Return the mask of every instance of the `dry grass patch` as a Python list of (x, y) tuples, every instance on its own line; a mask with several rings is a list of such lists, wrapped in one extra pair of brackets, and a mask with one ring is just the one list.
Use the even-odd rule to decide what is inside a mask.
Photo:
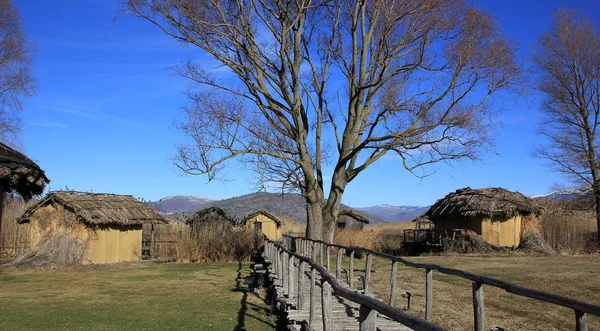
[[(409, 259), (416, 262), (431, 263), (451, 267), (512, 282), (524, 286), (570, 297), (594, 304), (600, 305), (600, 256), (565, 256), (543, 257), (521, 256), (504, 257), (448, 256), (430, 256)], [(575, 315), (572, 310), (558, 306), (518, 296), (490, 286), (485, 286), (486, 328), (500, 326), (508, 330), (558, 330), (575, 329)], [(454, 330), (472, 330), (473, 314), (471, 291), (471, 282), (458, 277), (441, 274), (434, 271), (433, 296), (433, 322)], [(399, 265), (397, 281), (398, 287), (398, 299), (396, 304), (397, 308), (405, 308), (406, 301), (399, 294), (407, 290), (412, 293), (411, 313), (424, 318), (425, 304), (425, 271)], [(389, 301), (391, 261), (374, 258), (371, 288), (379, 297)], [(600, 329), (600, 317), (588, 316), (591, 331)], [(359, 274), (364, 268), (364, 261), (356, 263), (355, 272)]]

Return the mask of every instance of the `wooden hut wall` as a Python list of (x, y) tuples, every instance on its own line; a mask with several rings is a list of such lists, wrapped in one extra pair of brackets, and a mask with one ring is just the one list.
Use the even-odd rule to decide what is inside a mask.
[(103, 225), (93, 229), (89, 228), (92, 233), (89, 248), (86, 255), (88, 261), (95, 264), (112, 263), (138, 261), (141, 255), (142, 231), (142, 225), (119, 226), (113, 225)]
[(259, 214), (246, 221), (245, 227), (247, 232), (253, 232), (255, 228), (257, 222), (261, 222), (262, 233), (270, 239), (273, 240), (277, 240), (281, 238), (282, 234), (281, 229), (274, 220), (267, 216), (262, 214)]
[[(343, 215), (339, 215), (338, 220), (338, 226), (346, 229), (361, 230), (364, 228), (364, 222), (362, 222), (349, 215), (345, 214)], [(340, 222), (344, 226), (339, 226)]]

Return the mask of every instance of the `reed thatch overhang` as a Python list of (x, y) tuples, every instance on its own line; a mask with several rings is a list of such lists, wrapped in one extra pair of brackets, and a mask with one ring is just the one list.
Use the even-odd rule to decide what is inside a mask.
[(34, 162), (26, 156), (2, 143), (0, 143), (0, 183), (6, 193), (16, 192), (27, 200), (34, 196), (42, 194), (46, 186), (50, 181), (46, 176), (44, 171)]
[(48, 193), (46, 197), (30, 207), (25, 212), (18, 222), (23, 223), (28, 221), (30, 216), (37, 210), (42, 207), (52, 204), (57, 204), (74, 213), (79, 221), (92, 225), (136, 225), (149, 223), (152, 224), (163, 224), (168, 222), (150, 206), (129, 195), (123, 195), (100, 193), (93, 193), (70, 191), (55, 191)]
[(481, 216), (491, 217), (493, 216), (512, 217), (519, 215), (540, 214), (543, 210), (531, 199), (518, 192), (514, 192), (501, 188), (491, 188), (473, 189), (466, 187), (449, 194), (435, 203), (424, 215), (433, 220), (440, 219), (449, 216), (458, 216), (467, 218), (471, 218)]
[(255, 217), (262, 214), (268, 217), (274, 221), (278, 226), (281, 226), (282, 224), (281, 220), (276, 216), (268, 212), (260, 210), (245, 216), (241, 223), (245, 226), (246, 222)]
[(339, 212), (339, 216), (348, 216), (353, 218), (357, 220), (366, 224), (370, 223), (369, 219), (365, 216), (362, 214), (351, 209), (345, 209)]

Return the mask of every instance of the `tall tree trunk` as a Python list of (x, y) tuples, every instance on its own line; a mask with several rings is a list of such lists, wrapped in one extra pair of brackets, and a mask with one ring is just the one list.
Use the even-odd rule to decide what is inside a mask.
[(4, 187), (1, 183), (0, 186), (0, 259), (1, 261), (3, 247), (5, 243), (4, 237), (2, 231), (3, 215), (4, 211), (4, 207), (5, 193)]
[(329, 243), (333, 243), (334, 236), (337, 225), (337, 221), (342, 201), (342, 197), (348, 182), (344, 169), (340, 169), (334, 173), (334, 174), (328, 200), (323, 211), (323, 221), (322, 234), (323, 240)]
[(600, 245), (600, 192), (596, 192), (596, 190), (594, 191), (595, 195), (596, 211), (597, 231), (597, 241)]
[(322, 206), (318, 203), (312, 202), (307, 198), (307, 213), (308, 221), (307, 219), (306, 237), (317, 240), (322, 240), (322, 232), (321, 230), (323, 225), (322, 210)]

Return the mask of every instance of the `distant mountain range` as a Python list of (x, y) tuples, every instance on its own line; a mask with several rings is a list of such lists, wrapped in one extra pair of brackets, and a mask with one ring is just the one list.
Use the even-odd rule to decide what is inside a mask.
[(157, 210), (167, 215), (178, 213), (191, 213), (196, 211), (202, 207), (206, 203), (213, 201), (213, 200), (208, 198), (197, 196), (192, 196), (176, 195), (162, 198), (158, 201), (147, 203)]
[[(223, 208), (233, 215), (246, 215), (258, 210), (264, 210), (279, 216), (287, 216), (302, 222), (306, 220), (306, 206), (304, 198), (298, 194), (284, 194), (259, 192), (223, 200), (214, 200), (205, 197), (177, 195), (166, 197), (154, 202), (148, 202), (154, 208), (166, 215), (185, 214), (191, 214), (200, 209), (213, 206)], [(411, 220), (425, 213), (431, 206), (400, 206), (383, 204), (369, 207), (353, 208), (363, 214), (374, 223), (402, 221)], [(543, 198), (553, 200), (579, 200), (589, 197), (589, 192), (578, 190), (555, 191), (542, 195), (533, 196), (532, 198)], [(351, 208), (343, 204), (342, 208)]]
[(373, 215), (386, 221), (404, 221), (411, 220), (421, 215), (427, 211), (430, 206), (398, 206), (386, 204), (368, 207), (356, 208), (357, 209), (371, 215)]
[(591, 190), (580, 190), (574, 189), (572, 190), (559, 190), (550, 192), (546, 194), (533, 196), (532, 198), (543, 198), (551, 200), (560, 201), (565, 201), (580, 200), (592, 198), (592, 194)]

